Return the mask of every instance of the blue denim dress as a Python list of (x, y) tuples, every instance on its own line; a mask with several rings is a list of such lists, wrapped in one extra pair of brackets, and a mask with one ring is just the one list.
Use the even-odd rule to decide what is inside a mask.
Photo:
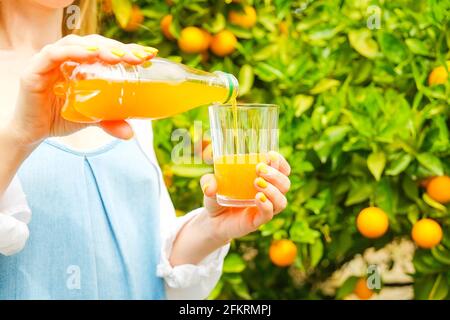
[(33, 214), (30, 224), (30, 238), (23, 251), (13, 256), (0, 256), (0, 299), (165, 299), (164, 281), (155, 275), (160, 253), (159, 205), (160, 181), (157, 169), (144, 154), (135, 140), (127, 141), (117, 140), (93, 152), (85, 153), (76, 152), (48, 139), (38, 147), (24, 163), (18, 173)]

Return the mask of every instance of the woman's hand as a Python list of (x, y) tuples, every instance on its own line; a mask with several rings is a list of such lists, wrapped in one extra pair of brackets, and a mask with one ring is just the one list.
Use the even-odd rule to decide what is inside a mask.
[[(125, 62), (131, 64), (139, 64), (155, 56), (157, 49), (145, 47), (133, 44), (126, 44), (97, 35), (91, 35), (83, 37), (72, 35), (68, 35), (55, 43), (45, 47), (31, 59), (21, 78), (20, 89), (16, 110), (11, 124), (8, 128), (14, 135), (19, 144), (27, 146), (35, 145), (47, 137), (67, 135), (88, 126), (84, 124), (74, 123), (64, 120), (59, 114), (64, 101), (53, 93), (54, 84), (61, 79), (60, 65), (66, 61), (83, 62), (103, 61), (110, 64), (116, 64), (120, 62)], [(116, 121), (112, 122), (105, 122), (98, 124), (107, 132), (117, 137), (126, 139), (132, 137), (133, 133), (131, 127), (124, 121)]]
[(255, 189), (258, 191), (255, 197), (256, 207), (237, 208), (231, 207), (222, 207), (216, 202), (217, 183), (213, 174), (209, 174), (202, 177), (200, 182), (204, 193), (204, 206), (209, 214), (212, 226), (211, 230), (219, 241), (226, 242), (234, 238), (242, 237), (256, 230), (263, 224), (271, 220), (273, 216), (279, 213), (287, 207), (287, 200), (285, 196), (290, 187), (290, 181), (288, 177), (291, 169), (287, 161), (278, 153), (271, 151), (269, 154), (269, 163), (259, 163), (256, 167), (257, 177), (254, 182)]
[(290, 187), (290, 181), (288, 177), (291, 169), (287, 161), (279, 154), (275, 152), (269, 152), (269, 163), (261, 163), (256, 166), (257, 178), (254, 183), (255, 188), (258, 192), (255, 197), (256, 207), (237, 208), (220, 206), (216, 201), (217, 183), (214, 175), (210, 174), (203, 176), (200, 181), (204, 195), (204, 211), (193, 218), (181, 229), (174, 243), (169, 261), (174, 266), (184, 264), (197, 264), (208, 255), (234, 238), (242, 237), (256, 230), (263, 224), (271, 220), (273, 216), (281, 212), (287, 205), (286, 194)]

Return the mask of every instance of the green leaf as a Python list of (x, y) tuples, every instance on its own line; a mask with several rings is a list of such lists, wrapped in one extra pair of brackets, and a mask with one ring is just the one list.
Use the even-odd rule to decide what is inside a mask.
[(218, 297), (222, 291), (224, 284), (224, 283), (221, 279), (216, 285), (209, 295), (207, 299), (209, 300), (213, 300), (217, 298), (219, 298)]
[(373, 191), (373, 187), (369, 184), (354, 184), (351, 188), (349, 193), (345, 202), (345, 206), (350, 206), (364, 201), (367, 200)]
[(310, 91), (310, 92), (312, 95), (316, 95), (323, 92), (327, 91), (334, 87), (339, 86), (340, 82), (340, 81), (334, 79), (324, 78), (326, 79), (321, 79)]
[(402, 180), (402, 188), (405, 193), (406, 196), (413, 201), (415, 201), (417, 200), (419, 196), (419, 192), (417, 184), (408, 176), (405, 175)]
[(171, 168), (174, 175), (182, 177), (193, 178), (200, 177), (204, 175), (205, 174), (213, 172), (213, 170), (211, 166), (205, 165), (172, 165)]
[(314, 244), (315, 240), (320, 237), (320, 233), (316, 230), (311, 229), (305, 221), (295, 221), (290, 230), (290, 236), (291, 240), (296, 242), (303, 243)]
[(339, 287), (336, 293), (336, 299), (342, 299), (346, 297), (354, 291), (356, 285), (359, 278), (355, 276), (350, 276), (350, 277), (346, 279), (344, 283)]
[(450, 250), (445, 248), (442, 244), (439, 244), (431, 249), (431, 253), (435, 259), (441, 263), (448, 265), (450, 265)]
[(275, 80), (278, 78), (283, 78), (283, 75), (284, 76), (282, 72), (276, 68), (266, 63), (258, 63), (254, 69), (255, 74), (264, 81), (270, 82)]
[(240, 282), (240, 283), (233, 285), (233, 290), (239, 297), (243, 299), (248, 300), (252, 299), (251, 295), (249, 293), (248, 288), (245, 282)]
[(407, 48), (401, 41), (401, 40), (392, 34), (387, 32), (380, 32), (378, 39), (382, 51), (387, 58), (393, 62), (397, 63), (401, 63), (407, 58), (408, 54)]
[(385, 172), (386, 175), (394, 176), (398, 175), (406, 169), (414, 158), (411, 155), (407, 154), (402, 154), (402, 155), (391, 162), (389, 164)]
[(348, 33), (350, 45), (361, 55), (370, 59), (373, 59), (377, 57), (379, 51), (377, 42), (372, 39), (371, 32), (365, 28), (360, 30), (353, 30)]
[(263, 225), (258, 229), (261, 231), (261, 236), (267, 236), (271, 235), (282, 228), (283, 227), (285, 223), (285, 219), (281, 218), (275, 218)]
[(239, 96), (243, 96), (250, 92), (251, 89), (253, 85), (254, 80), (254, 76), (253, 69), (250, 65), (246, 64), (241, 67), (239, 74)]
[(119, 24), (122, 28), (126, 27), (128, 23), (131, 16), (132, 6), (130, 0), (112, 0), (112, 8), (115, 16)]
[(310, 267), (312, 268), (316, 267), (322, 258), (324, 251), (324, 247), (323, 242), (319, 239), (318, 239), (311, 245), (310, 246)]
[(294, 101), (295, 115), (296, 117), (300, 117), (303, 113), (310, 109), (314, 102), (314, 97), (307, 95), (300, 94), (296, 96), (295, 95)]
[(437, 176), (441, 176), (444, 174), (442, 164), (439, 158), (430, 153), (421, 153), (416, 156), (417, 159), (422, 166), (431, 171), (431, 173)]
[(445, 299), (448, 293), (449, 288), (448, 287), (448, 283), (446, 277), (442, 274), (436, 274), (438, 275), (429, 276), (421, 278), (415, 281), (414, 286), (415, 299), (422, 300), (441, 300)]
[(433, 199), (426, 193), (424, 193), (422, 197), (422, 198), (424, 201), (426, 203), (431, 207), (443, 212), (447, 212), (447, 208), (443, 205)]
[(367, 160), (367, 164), (370, 171), (377, 181), (379, 181), (385, 167), (386, 161), (386, 157), (384, 152), (380, 151), (376, 152), (374, 152), (370, 154)]
[(239, 273), (243, 271), (246, 267), (246, 263), (245, 262), (239, 254), (235, 253), (231, 253), (226, 256), (223, 267), (223, 272), (226, 273)]
[(426, 45), (421, 41), (417, 39), (413, 38), (408, 38), (410, 39), (406, 39), (405, 42), (408, 47), (411, 51), (413, 53), (418, 55), (429, 56), (430, 54), (430, 52)]

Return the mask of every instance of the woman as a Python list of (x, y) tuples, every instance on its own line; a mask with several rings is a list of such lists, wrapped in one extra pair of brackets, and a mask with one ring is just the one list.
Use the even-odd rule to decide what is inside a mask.
[[(204, 195), (204, 206), (180, 218), (175, 218), (174, 210), (154, 155), (150, 120), (105, 122), (89, 127), (64, 121), (59, 115), (61, 103), (53, 94), (52, 87), (60, 76), (59, 67), (63, 61), (90, 61), (99, 60), (112, 64), (122, 62), (138, 64), (152, 58), (157, 50), (136, 45), (128, 45), (96, 35), (82, 37), (73, 35), (63, 37), (61, 26), (63, 22), (63, 8), (71, 4), (71, 0), (1, 0), (0, 6), (0, 152), (2, 159), (0, 166), (0, 228), (0, 247), (9, 255), (23, 248), (28, 233), (29, 211), (21, 192), (22, 187), (34, 216), (29, 226), (30, 237), (22, 252), (0, 258), (0, 299), (153, 299), (174, 298), (197, 299), (207, 297), (220, 276), (222, 263), (230, 240), (250, 233), (284, 209), (287, 203), (284, 193), (289, 189), (289, 164), (278, 154), (272, 152), (269, 164), (260, 164), (258, 174), (267, 182), (254, 186), (258, 191), (255, 208), (227, 208), (219, 206), (215, 200), (216, 182), (213, 175), (204, 175), (200, 182)], [(88, 14), (95, 15), (94, 1), (79, 1)], [(93, 20), (84, 14), (81, 21), (85, 28)]]

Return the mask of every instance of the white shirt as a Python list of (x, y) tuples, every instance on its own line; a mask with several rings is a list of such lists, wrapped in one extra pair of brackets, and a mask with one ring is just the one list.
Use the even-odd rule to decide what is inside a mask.
[[(214, 287), (221, 276), (223, 261), (229, 249), (229, 244), (212, 253), (197, 265), (181, 265), (173, 267), (168, 263), (173, 243), (181, 227), (194, 216), (200, 212), (201, 208), (194, 210), (181, 218), (176, 217), (174, 208), (167, 189), (164, 183), (160, 183), (162, 189), (160, 198), (161, 230), (162, 245), (161, 250), (161, 260), (157, 267), (157, 275), (164, 278), (166, 285), (166, 295), (168, 299), (203, 299), (207, 297)], [(19, 179), (15, 177), (4, 194), (0, 196), (0, 254), (11, 255), (20, 251), (25, 245), (29, 235), (27, 224), (31, 218), (31, 211), (27, 204), (26, 199), (21, 187)], [(153, 136), (151, 122), (147, 120), (132, 120), (131, 123), (137, 140), (142, 150), (158, 169), (161, 181), (163, 177), (156, 158), (153, 145)]]

